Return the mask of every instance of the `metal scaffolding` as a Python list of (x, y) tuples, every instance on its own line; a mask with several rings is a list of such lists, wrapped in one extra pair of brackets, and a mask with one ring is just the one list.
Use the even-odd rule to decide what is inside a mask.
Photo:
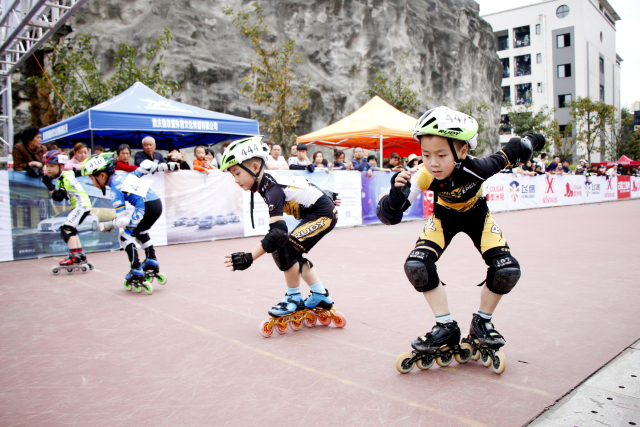
[(11, 150), (13, 146), (13, 130), (11, 74), (69, 19), (87, 0), (0, 0), (1, 7), (0, 28), (0, 105), (2, 109), (0, 117), (0, 126), (2, 126), (2, 133), (1, 142)]

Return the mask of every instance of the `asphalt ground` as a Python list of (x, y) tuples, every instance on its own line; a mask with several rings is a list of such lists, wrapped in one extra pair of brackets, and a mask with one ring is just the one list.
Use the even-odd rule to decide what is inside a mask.
[[(563, 398), (640, 338), (640, 288), (638, 284), (639, 216), (640, 200), (627, 201), (494, 214), (523, 270), (522, 278), (512, 293), (504, 298), (493, 316), (496, 327), (506, 338), (507, 370), (500, 376), (475, 361), (401, 374), (394, 369), (398, 355), (410, 350), (410, 342), (433, 327), (434, 319), (423, 297), (412, 289), (403, 272), (403, 263), (421, 231), (422, 222), (334, 230), (308, 254), (335, 302), (335, 308), (347, 317), (346, 327), (318, 326), (263, 339), (258, 326), (285, 291), (284, 278), (270, 258), (260, 259), (246, 272), (229, 272), (223, 266), (224, 255), (253, 248), (259, 237), (159, 247), (156, 253), (169, 282), (148, 295), (126, 291), (121, 283), (129, 268), (124, 252), (107, 252), (88, 255), (96, 269), (90, 273), (52, 276), (53, 258), (0, 263), (0, 426), (119, 426), (243, 426), (284, 425), (381, 426), (523, 426)], [(439, 273), (447, 288), (452, 314), (465, 332), (479, 303), (480, 288), (474, 286), (484, 280), (487, 268), (468, 237), (458, 234), (439, 262)]]

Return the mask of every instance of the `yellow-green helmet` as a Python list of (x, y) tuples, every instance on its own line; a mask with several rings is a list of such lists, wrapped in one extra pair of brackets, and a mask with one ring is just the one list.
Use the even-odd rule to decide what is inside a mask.
[(228, 170), (231, 166), (240, 165), (246, 160), (253, 158), (260, 158), (263, 160), (263, 164), (267, 162), (269, 151), (268, 145), (262, 143), (263, 136), (253, 136), (234, 141), (224, 150), (220, 167), (222, 171)]
[(115, 166), (117, 162), (115, 158), (115, 153), (103, 153), (91, 156), (84, 161), (81, 168), (81, 174), (84, 176), (97, 174), (101, 172), (106, 172), (109, 176), (113, 174), (115, 170)]
[(478, 125), (477, 121), (468, 115), (444, 106), (427, 110), (417, 121), (413, 131), (413, 137), (420, 142), (420, 136), (425, 135), (436, 135), (448, 138), (460, 140), (468, 143), (470, 150), (474, 150), (477, 146), (477, 135)]

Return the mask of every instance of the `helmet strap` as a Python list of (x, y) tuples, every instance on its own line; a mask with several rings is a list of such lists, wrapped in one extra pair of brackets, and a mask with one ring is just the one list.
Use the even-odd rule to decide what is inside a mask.
[(461, 165), (461, 161), (458, 157), (452, 138), (447, 138), (447, 140), (448, 142), (454, 158), (455, 164), (455, 168), (458, 169), (459, 169)]
[(258, 191), (259, 185), (259, 177), (265, 165), (264, 159), (260, 158), (261, 162), (260, 167), (257, 173), (255, 173), (245, 166), (240, 163), (236, 164), (249, 173), (254, 176), (254, 183), (250, 190), (251, 191), (250, 204), (250, 214), (251, 218), (252, 228), (255, 229), (253, 214), (254, 204), (254, 192)]

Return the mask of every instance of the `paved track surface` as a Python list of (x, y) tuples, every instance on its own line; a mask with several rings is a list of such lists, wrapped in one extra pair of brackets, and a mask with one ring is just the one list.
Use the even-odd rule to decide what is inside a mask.
[[(523, 278), (511, 294), (504, 298), (494, 316), (495, 325), (506, 338), (507, 370), (499, 376), (475, 361), (401, 375), (394, 369), (397, 355), (410, 350), (410, 341), (429, 330), (435, 321), (423, 297), (414, 291), (404, 275), (402, 266), (422, 227), (422, 222), (335, 230), (309, 254), (341, 312), (348, 318), (345, 329), (319, 326), (264, 339), (257, 330), (268, 309), (284, 295), (283, 277), (270, 258), (259, 259), (248, 271), (232, 273), (223, 267), (223, 255), (252, 248), (260, 239), (254, 238), (160, 247), (157, 255), (170, 282), (150, 295), (130, 293), (121, 284), (128, 267), (124, 252), (90, 254), (97, 269), (87, 274), (52, 276), (48, 269), (57, 261), (51, 258), (0, 264), (0, 425), (27, 426), (41, 425), (232, 426), (298, 425), (371, 426), (523, 426), (640, 337), (640, 293), (638, 271), (640, 200), (600, 204), (504, 213), (495, 216), (523, 270)], [(446, 284), (453, 316), (465, 331), (479, 303), (480, 288), (474, 286), (485, 278), (486, 266), (466, 235), (458, 235), (439, 262), (439, 274)]]

